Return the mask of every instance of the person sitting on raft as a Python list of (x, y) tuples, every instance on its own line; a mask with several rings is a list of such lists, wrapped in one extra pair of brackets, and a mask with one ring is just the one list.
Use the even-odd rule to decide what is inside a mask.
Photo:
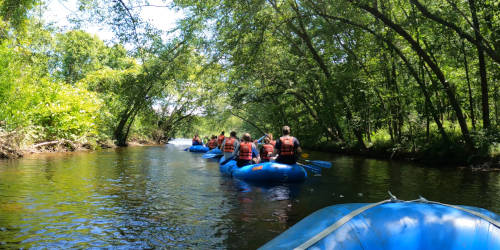
[(235, 149), (239, 146), (239, 142), (236, 136), (236, 132), (234, 131), (233, 130), (230, 134), (230, 137), (224, 139), (224, 141), (220, 144), (220, 148), (222, 152), (223, 150), (224, 158), (227, 160), (233, 157), (236, 153)]
[(219, 146), (222, 145), (223, 142), (225, 138), (224, 133), (224, 131), (220, 132), (222, 133), (217, 137), (217, 143)]
[(195, 134), (195, 135), (192, 140), (192, 144), (193, 146), (198, 145), (203, 145), (202, 141), (198, 134)]
[(210, 150), (211, 150), (217, 147), (218, 146), (217, 141), (217, 136), (213, 135), (212, 134), (211, 140), (208, 141), (207, 146)]
[(242, 142), (240, 144), (236, 149), (237, 155), (238, 155), (237, 166), (240, 167), (253, 164), (259, 162), (259, 155), (258, 150), (254, 143), (252, 142), (251, 137), (249, 133), (245, 133), (242, 138)]
[(290, 135), (290, 128), (287, 126), (283, 126), (282, 131), (283, 135), (280, 139), (276, 141), (276, 144), (274, 148), (274, 152), (278, 154), (276, 162), (281, 163), (288, 164), (292, 165), (295, 164), (299, 156), (302, 151), (298, 140), (294, 137)]
[(274, 147), (276, 144), (276, 140), (273, 140), (273, 137), (272, 133), (268, 133), (266, 134), (270, 141), (270, 144)]
[(261, 148), (260, 151), (261, 161), (259, 162), (269, 162), (271, 159), (273, 153), (274, 147), (275, 146), (270, 143), (270, 139), (269, 137), (265, 137), (264, 139), (264, 143)]

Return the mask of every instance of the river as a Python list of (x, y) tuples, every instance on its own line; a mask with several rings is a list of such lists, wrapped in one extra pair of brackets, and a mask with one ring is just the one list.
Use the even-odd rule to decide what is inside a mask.
[(474, 172), (469, 169), (427, 167), (406, 162), (387, 161), (309, 152), (310, 158), (331, 161), (334, 167), (325, 169), (321, 175), (310, 175), (304, 183), (291, 185), (261, 186), (250, 185), (220, 175), (216, 161), (202, 159), (201, 155), (183, 151), (185, 140), (164, 146), (132, 147), (89, 152), (44, 154), (32, 155), (20, 160), (0, 160), (0, 248), (75, 248), (106, 247), (141, 248), (254, 249), (267, 242), (309, 214), (326, 206), (343, 203), (362, 202), (375, 202), (388, 198), (388, 190), (401, 199), (414, 199), (421, 195), (428, 199), (453, 204), (460, 204), (482, 207), (500, 213), (500, 177), (498, 172)]

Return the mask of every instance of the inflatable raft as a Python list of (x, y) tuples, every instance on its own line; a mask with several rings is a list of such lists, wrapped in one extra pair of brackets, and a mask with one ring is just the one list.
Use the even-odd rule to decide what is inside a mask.
[(298, 164), (290, 165), (272, 162), (261, 163), (249, 165), (239, 168), (237, 165), (235, 160), (231, 160), (224, 164), (225, 158), (223, 157), (219, 160), (220, 166), (220, 171), (225, 175), (231, 176), (241, 180), (256, 182), (299, 182), (305, 180), (307, 174), (304, 168)]
[(414, 201), (401, 201), (393, 198), (382, 202), (369, 204), (363, 203), (335, 205), (321, 209), (308, 216), (259, 249), (400, 249), (500, 249), (500, 216), (487, 210), (475, 207), (450, 205), (429, 201), (422, 198)]
[(223, 156), (222, 151), (220, 149), (216, 148), (213, 149), (208, 151), (202, 156), (202, 158), (209, 159), (218, 159)]
[(198, 152), (205, 153), (210, 150), (209, 149), (209, 148), (202, 145), (194, 145), (190, 147), (189, 147), (188, 151), (193, 152)]
[(214, 148), (214, 149), (208, 151), (207, 153), (213, 154), (222, 155), (222, 151), (218, 148)]

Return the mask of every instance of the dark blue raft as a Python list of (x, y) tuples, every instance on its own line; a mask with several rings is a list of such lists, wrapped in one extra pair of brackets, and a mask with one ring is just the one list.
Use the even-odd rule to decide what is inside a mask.
[[(307, 174), (304, 168), (298, 164), (290, 165), (272, 162), (261, 163), (257, 164), (249, 165), (239, 168), (237, 166), (235, 160), (231, 160), (224, 164), (220, 164), (220, 170), (223, 174), (237, 178), (237, 179), (254, 182), (299, 182), (305, 180)], [(226, 159), (222, 157), (219, 163), (223, 163)]]
[(408, 202), (393, 199), (371, 204), (364, 203), (335, 205), (317, 211), (302, 220), (277, 237), (260, 248), (261, 249), (399, 249), (500, 249), (500, 216), (487, 210), (475, 207), (450, 205), (433, 202), (422, 199)]
[(190, 147), (189, 147), (188, 151), (193, 152), (198, 152), (205, 153), (210, 150), (209, 149), (209, 148), (202, 145), (194, 145)]

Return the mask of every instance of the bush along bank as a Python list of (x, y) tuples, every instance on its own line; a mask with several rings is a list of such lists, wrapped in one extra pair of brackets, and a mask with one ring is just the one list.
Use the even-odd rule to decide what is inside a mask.
[(474, 135), (475, 143), (475, 149), (468, 149), (459, 136), (453, 136), (447, 141), (431, 135), (425, 141), (411, 141), (403, 139), (399, 143), (391, 140), (388, 138), (382, 139), (375, 137), (372, 141), (367, 143), (365, 148), (358, 145), (339, 142), (324, 142), (307, 146), (308, 149), (325, 152), (349, 155), (354, 155), (379, 159), (412, 161), (438, 167), (443, 166), (449, 167), (456, 166), (467, 166), (476, 169), (492, 170), (500, 168), (500, 146), (498, 133), (490, 133), (487, 135), (484, 133), (477, 133)]

